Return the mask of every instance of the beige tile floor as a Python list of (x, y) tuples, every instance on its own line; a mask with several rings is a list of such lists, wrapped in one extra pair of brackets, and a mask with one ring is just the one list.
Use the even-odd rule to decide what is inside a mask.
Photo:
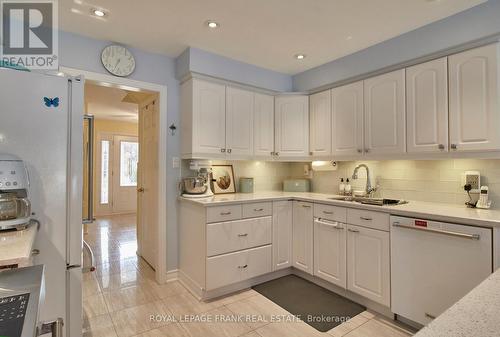
[(351, 337), (399, 337), (410, 336), (412, 332), (393, 321), (367, 311), (325, 333), (320, 333), (302, 321), (281, 321), (276, 318), (291, 317), (288, 312), (258, 293), (250, 289), (219, 299), (208, 302), (200, 302), (176, 281), (161, 285), (157, 284), (154, 279), (154, 272), (146, 263), (136, 256), (136, 245), (135, 215), (104, 218), (89, 226), (89, 232), (83, 236), (93, 249), (97, 263), (97, 272), (84, 275), (83, 290), (83, 337), (123, 337), (130, 336), (153, 337), (278, 337), (282, 336), (293, 337), (315, 336), (332, 337), (344, 336)]

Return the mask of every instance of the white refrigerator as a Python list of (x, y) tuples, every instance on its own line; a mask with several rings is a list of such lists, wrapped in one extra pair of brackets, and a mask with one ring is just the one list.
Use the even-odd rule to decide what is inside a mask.
[(45, 264), (45, 300), (40, 310), (39, 321), (48, 321), (60, 318), (64, 320), (65, 336), (77, 337), (82, 335), (82, 227), (83, 105), (83, 80), (79, 78), (64, 77), (0, 68), (0, 152), (13, 154), (24, 160), (29, 171), (30, 193), (33, 215), (41, 223), (34, 247), (41, 252), (34, 259), (35, 264)]

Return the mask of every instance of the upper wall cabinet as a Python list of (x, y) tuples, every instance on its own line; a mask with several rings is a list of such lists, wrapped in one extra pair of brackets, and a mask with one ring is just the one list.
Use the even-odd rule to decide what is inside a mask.
[(363, 81), (335, 88), (331, 90), (332, 124), (332, 153), (334, 157), (347, 156), (353, 156), (362, 154), (364, 146), (363, 145)]
[(449, 57), (450, 115), (450, 151), (481, 151), (500, 150), (500, 117), (499, 94), (499, 72), (498, 65), (500, 44), (497, 43), (454, 55)]
[(227, 86), (226, 91), (226, 150), (228, 157), (235, 158), (242, 156), (243, 157), (251, 157), (253, 154), (254, 135), (253, 131), (254, 101), (254, 93), (250, 91)]
[(225, 157), (226, 129), (226, 100), (225, 93), (226, 89), (224, 85), (203, 81), (196, 79), (192, 79), (182, 84), (181, 91), (181, 97), (182, 115), (181, 120), (182, 152), (183, 156), (196, 157), (202, 155), (210, 155), (215, 158)]
[(309, 128), (310, 136), (310, 154), (316, 156), (327, 156), (331, 155), (331, 139), (332, 135), (331, 114), (331, 95), (330, 90), (314, 94), (309, 97), (310, 130)]
[(410, 67), (406, 69), (406, 95), (407, 117), (407, 150), (409, 153), (432, 152), (448, 152), (448, 72), (447, 57)]
[(274, 149), (274, 96), (263, 94), (255, 93), (254, 98), (254, 155), (257, 157), (272, 158), (275, 150)]
[(405, 153), (406, 149), (405, 100), (405, 69), (395, 71), (365, 80), (364, 84), (365, 152), (372, 155), (385, 154), (400, 154)]
[(307, 95), (287, 95), (285, 96), (279, 96), (275, 97), (275, 150), (278, 157), (308, 157), (309, 153), (309, 107)]

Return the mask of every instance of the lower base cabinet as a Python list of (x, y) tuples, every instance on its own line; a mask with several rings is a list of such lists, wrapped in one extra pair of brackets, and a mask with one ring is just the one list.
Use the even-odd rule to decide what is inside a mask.
[(347, 225), (347, 289), (374, 301), (386, 306), (390, 306), (390, 236), (389, 232), (362, 227), (361, 226)]
[(268, 273), (272, 271), (272, 245), (267, 246), (259, 247), (222, 255), (213, 257), (207, 258), (206, 275), (206, 284), (207, 290), (212, 290)]

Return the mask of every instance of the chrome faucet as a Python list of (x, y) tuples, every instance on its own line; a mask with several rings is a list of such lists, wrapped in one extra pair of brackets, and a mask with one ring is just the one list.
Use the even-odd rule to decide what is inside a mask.
[(366, 170), (367, 177), (366, 186), (365, 190), (368, 197), (372, 196), (371, 195), (376, 189), (371, 186), (371, 181), (369, 167), (365, 164), (358, 164), (360, 165), (356, 166), (352, 175), (352, 179), (358, 179), (358, 170), (362, 167), (364, 167)]

